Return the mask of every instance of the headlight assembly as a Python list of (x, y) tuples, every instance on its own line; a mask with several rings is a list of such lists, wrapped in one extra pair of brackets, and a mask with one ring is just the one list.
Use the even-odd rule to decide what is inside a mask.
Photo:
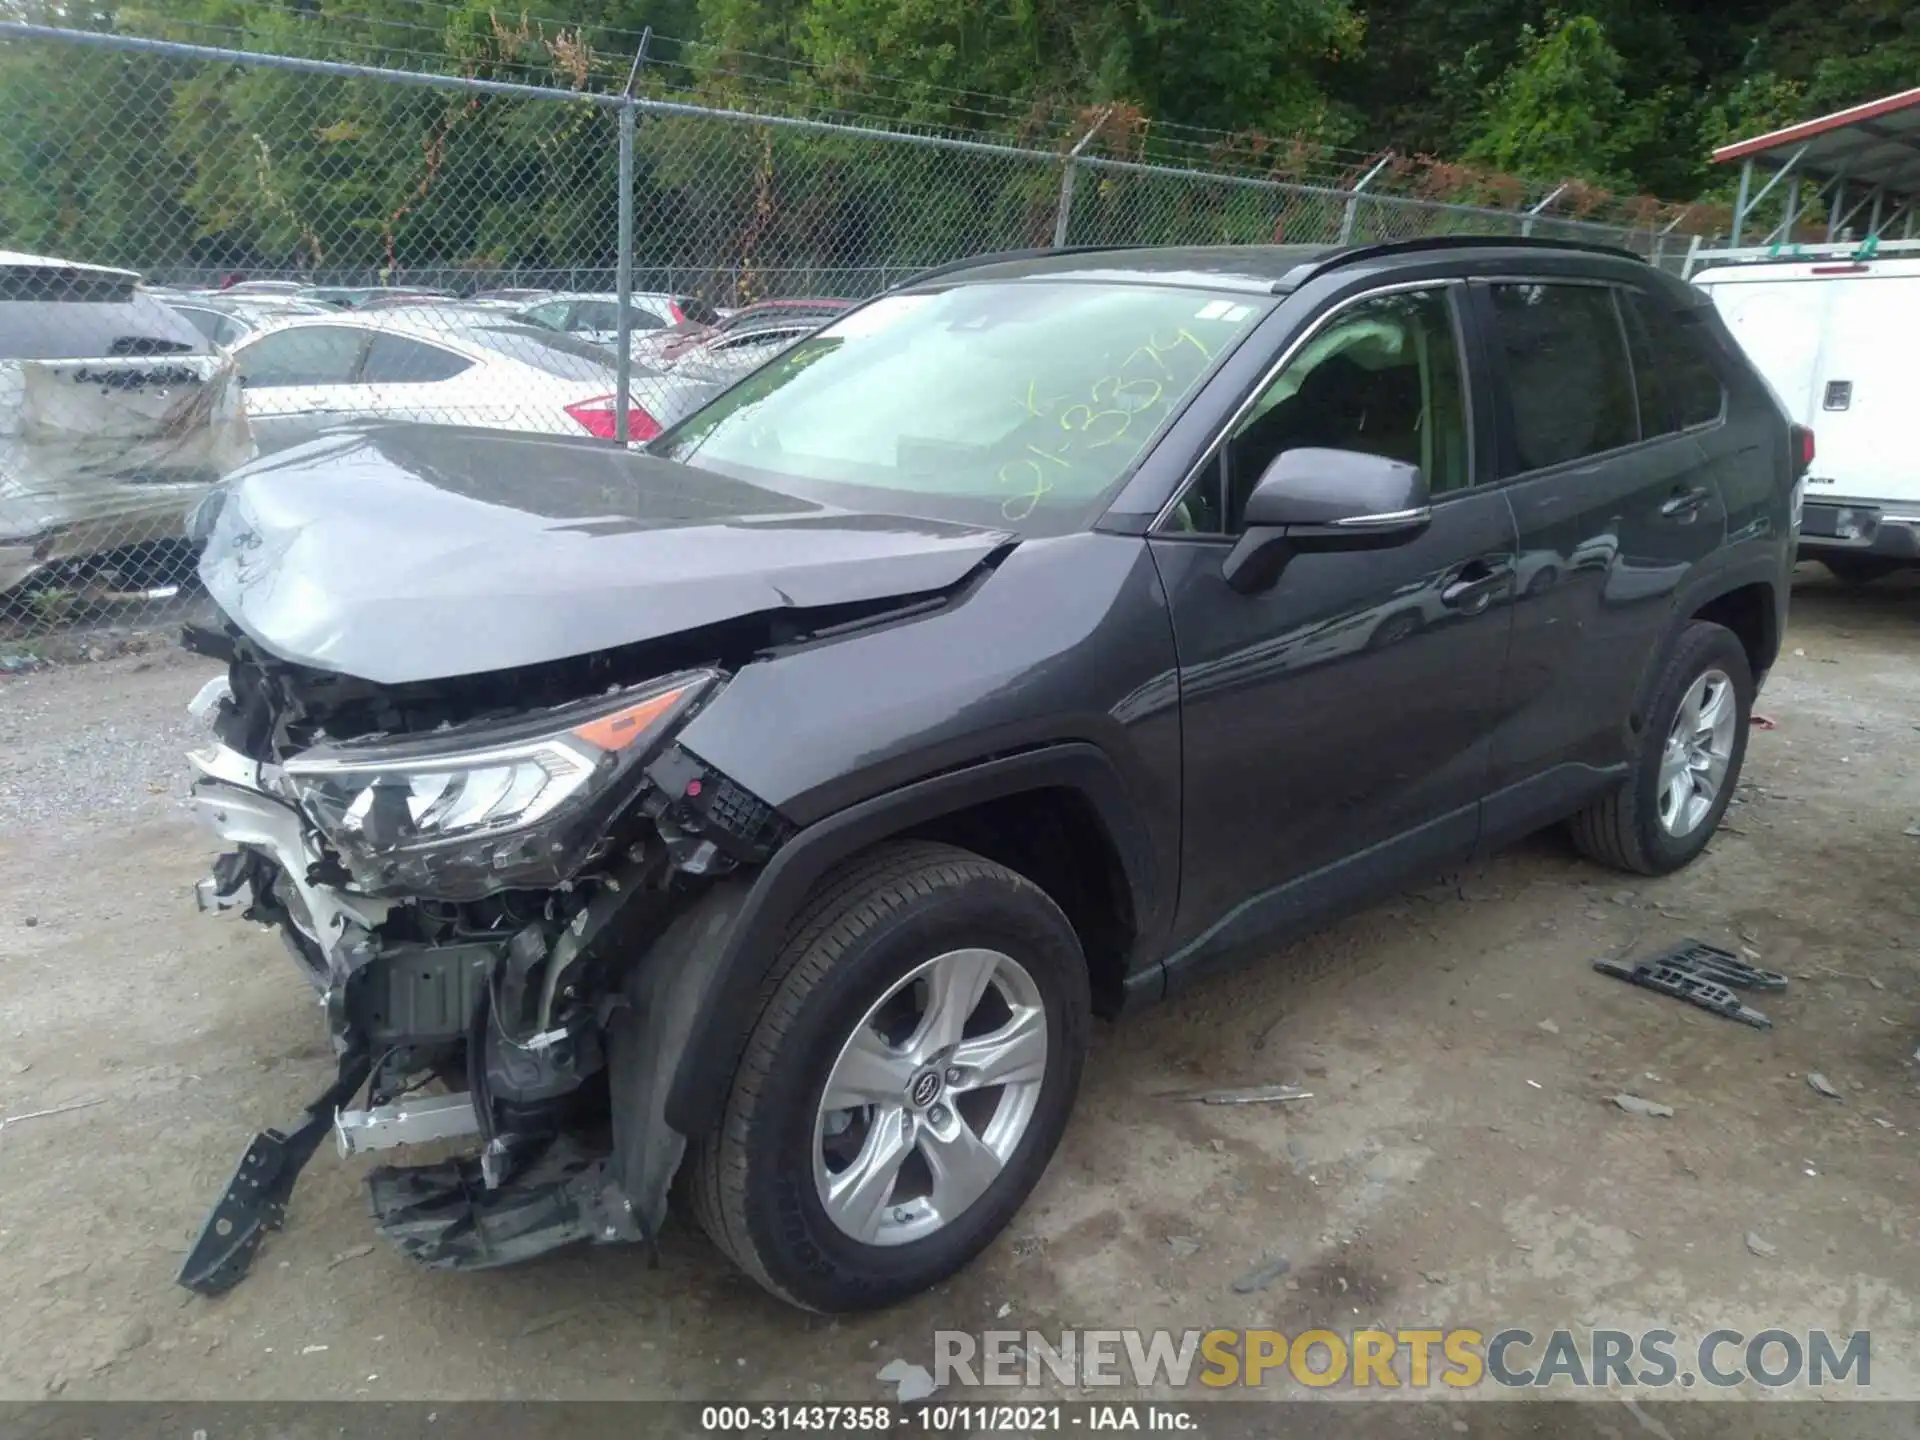
[(614, 808), (630, 797), (634, 771), (720, 679), (712, 671), (693, 671), (509, 723), (451, 728), (416, 737), (322, 744), (291, 758), (283, 768), (302, 808), (369, 895), (402, 892), (451, 899), (473, 898), (502, 889), (556, 886), (590, 857)]

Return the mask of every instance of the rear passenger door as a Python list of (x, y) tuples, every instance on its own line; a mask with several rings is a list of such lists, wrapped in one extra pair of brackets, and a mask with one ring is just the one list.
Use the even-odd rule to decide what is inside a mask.
[(1625, 760), (1630, 713), (1653, 654), (1670, 631), (1677, 596), (1692, 567), (1714, 554), (1726, 536), (1726, 509), (1699, 438), (1723, 409), (1717, 378), (1686, 374), (1675, 355), (1653, 345), (1642, 306), (1660, 302), (1627, 285), (1543, 277), (1475, 282), (1475, 311), (1496, 376), (1496, 410), (1502, 416), (1500, 454), (1519, 539), (1514, 625), (1492, 761), (1492, 792), (1484, 816), (1483, 843), (1498, 844), (1572, 808), (1604, 784)]

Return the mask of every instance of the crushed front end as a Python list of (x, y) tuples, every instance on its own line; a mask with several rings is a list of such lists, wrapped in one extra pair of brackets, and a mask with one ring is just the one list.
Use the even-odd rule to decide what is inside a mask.
[(785, 821), (674, 742), (680, 728), (727, 685), (722, 666), (647, 646), (486, 675), (387, 686), (276, 660), (235, 628), (189, 632), (188, 645), (229, 664), (194, 702), (214, 730), (211, 743), (191, 756), (196, 814), (230, 846), (198, 889), (200, 903), (274, 927), (323, 1002), (339, 1073), (297, 1125), (257, 1136), (180, 1273), (181, 1284), (214, 1294), (241, 1278), (266, 1229), (278, 1226), (295, 1177), (330, 1131), (343, 1155), (413, 1143), (466, 1140), (468, 1153), (422, 1166), (378, 1166), (367, 1178), (375, 1226), (405, 1253), (427, 1265), (482, 1268), (578, 1242), (651, 1241), (684, 1143), (658, 1114), (688, 992), (701, 984), (688, 917), (725, 909), (723, 878), (765, 859), (786, 837)]

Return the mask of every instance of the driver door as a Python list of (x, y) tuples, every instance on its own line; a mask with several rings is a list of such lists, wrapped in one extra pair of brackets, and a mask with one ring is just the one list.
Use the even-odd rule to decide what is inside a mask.
[[(1477, 485), (1457, 285), (1439, 284), (1360, 296), (1323, 315), (1236, 417), (1149, 543), (1171, 602), (1183, 715), (1182, 875), (1170, 985), (1310, 925), (1420, 870), (1466, 857), (1475, 841), (1511, 624), (1510, 589), (1517, 552), (1515, 524), (1503, 494)], [(1226, 584), (1221, 563), (1239, 535), (1248, 494), (1277, 454), (1304, 447), (1346, 448), (1420, 465), (1431, 489), (1432, 523), (1413, 539), (1387, 548), (1294, 554), (1268, 589), (1245, 595)]]

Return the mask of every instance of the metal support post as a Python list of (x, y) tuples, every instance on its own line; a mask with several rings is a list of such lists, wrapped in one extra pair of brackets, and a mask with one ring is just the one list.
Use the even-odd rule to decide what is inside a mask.
[(1109, 106), (1070, 149), (1064, 163), (1060, 195), (1057, 206), (1052, 248), (1062, 248), (1067, 244), (1077, 170), (1076, 161), (1104, 124), (1113, 109)]
[(634, 238), (634, 152), (637, 118), (633, 98), (651, 37), (651, 26), (644, 29), (622, 95), (622, 104), (618, 114), (616, 325), (614, 441), (623, 447), (631, 442), (630, 406), (632, 385), (631, 309)]
[(1675, 218), (1659, 230), (1656, 236), (1651, 259), (1651, 263), (1658, 267), (1661, 263), (1667, 238), (1689, 215), (1690, 207), (1681, 210)]
[(1526, 218), (1522, 221), (1521, 233), (1523, 237), (1532, 235), (1534, 219), (1551, 206), (1568, 188), (1567, 184), (1563, 183), (1550, 192), (1543, 200), (1526, 211)]
[(1743, 161), (1736, 196), (1729, 244), (1733, 248), (1740, 248), (1748, 208), (1753, 172), (1753, 163), (1750, 158)]
[(1356, 226), (1359, 197), (1371, 182), (1386, 168), (1393, 158), (1392, 152), (1388, 151), (1348, 190), (1349, 197), (1345, 203), (1339, 238), (1340, 245), (1350, 244)]

